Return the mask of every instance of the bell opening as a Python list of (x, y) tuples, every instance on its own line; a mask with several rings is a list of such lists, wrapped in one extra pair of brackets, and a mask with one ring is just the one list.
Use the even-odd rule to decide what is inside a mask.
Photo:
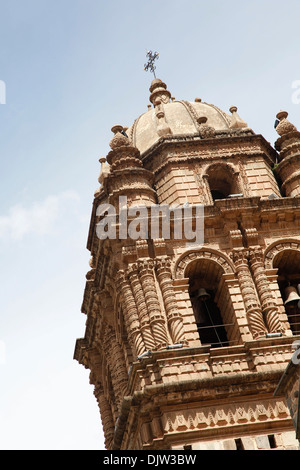
[(300, 300), (300, 296), (299, 296), (297, 288), (292, 286), (290, 286), (285, 289), (285, 297), (286, 295), (285, 305), (288, 305), (294, 302), (297, 307)]

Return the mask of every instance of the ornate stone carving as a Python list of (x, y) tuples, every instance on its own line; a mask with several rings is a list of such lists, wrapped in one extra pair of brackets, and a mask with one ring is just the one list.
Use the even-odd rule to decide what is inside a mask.
[(105, 441), (105, 445), (106, 449), (109, 449), (113, 440), (115, 427), (111, 407), (109, 402), (105, 396), (103, 387), (101, 383), (97, 382), (94, 389), (94, 394), (98, 403), (102, 424), (104, 435)]
[(276, 256), (281, 252), (285, 250), (290, 250), (299, 251), (300, 253), (300, 242), (299, 240), (295, 240), (291, 239), (293, 240), (278, 241), (274, 244), (273, 244), (269, 247), (267, 249), (265, 253), (264, 262), (266, 268), (268, 269), (272, 269), (273, 267), (273, 263)]
[(197, 184), (199, 193), (201, 200), (204, 204), (211, 205), (213, 204), (213, 200), (211, 194), (208, 181), (208, 176), (205, 172), (203, 175), (199, 168), (197, 168), (195, 172), (195, 180)]
[(189, 263), (195, 260), (202, 259), (208, 259), (215, 262), (222, 267), (223, 271), (227, 274), (234, 273), (234, 267), (231, 261), (227, 257), (227, 256), (219, 252), (212, 250), (203, 249), (203, 250), (189, 252), (181, 257), (177, 262), (175, 268), (175, 278), (185, 278), (185, 271)]
[(156, 259), (156, 270), (157, 276), (161, 290), (164, 304), (171, 337), (175, 344), (181, 343), (186, 344), (182, 317), (179, 312), (177, 303), (172, 282), (171, 263), (170, 258), (165, 257), (165, 258)]
[(251, 247), (249, 250), (251, 268), (253, 276), (260, 300), (262, 310), (269, 332), (283, 332), (284, 329), (279, 318), (279, 314), (276, 302), (269, 286), (269, 282), (267, 277), (265, 273), (264, 263), (263, 262), (264, 258), (262, 248), (259, 246), (255, 247)]
[[(238, 116), (236, 107), (231, 108), (232, 117), (213, 106), (198, 100), (194, 103), (174, 101), (162, 80), (154, 80), (151, 85), (150, 109), (137, 119), (129, 130), (115, 125), (107, 159), (101, 158), (100, 188), (95, 195), (87, 246), (93, 258), (87, 275), (82, 310), (86, 315), (85, 337), (77, 340), (74, 357), (90, 371), (90, 383), (94, 384), (103, 424), (106, 447), (110, 449), (156, 449), (200, 441), (212, 442), (221, 436), (250, 436), (270, 429), (275, 433), (293, 429), (285, 403), (271, 396), (291, 355), (292, 330), (287, 330), (284, 337), (266, 333), (281, 332), (288, 323), (276, 284), (276, 265), (282, 282), (282, 271), (287, 262), (280, 250), (300, 250), (300, 209), (299, 192), (300, 133), (283, 116), (277, 130), (281, 136), (275, 144), (280, 156), (263, 137), (254, 133)], [(98, 239), (96, 228), (99, 221), (96, 205), (112, 203), (120, 216), (119, 195), (127, 197), (127, 207), (142, 205), (149, 209), (155, 204), (181, 205), (187, 200), (190, 205), (205, 204), (204, 244), (201, 249), (187, 248), (186, 240), (173, 237), (162, 240), (133, 240), (120, 238), (120, 217), (116, 222), (117, 238)], [(209, 306), (225, 329), (228, 342), (213, 348), (210, 341), (200, 339), (198, 321), (204, 319), (193, 307), (190, 294), (203, 287), (210, 292)], [(280, 191), (272, 172), (274, 162), (283, 185)], [(290, 269), (297, 278), (297, 257)], [(263, 259), (261, 246), (270, 244)], [(274, 286), (277, 297), (273, 298), (270, 286)], [(167, 346), (182, 343), (184, 348)], [(226, 197), (243, 193), (243, 197)], [(282, 240), (286, 233), (291, 238)], [(223, 195), (223, 200), (213, 200)], [(274, 244), (281, 236), (281, 242)]]
[(150, 102), (155, 106), (159, 103), (157, 102), (166, 104), (170, 103), (171, 94), (167, 89), (167, 85), (159, 79), (154, 79), (151, 84), (150, 89), (151, 94), (150, 97)]
[(175, 412), (170, 412), (163, 415), (162, 422), (165, 433), (177, 433), (183, 430), (205, 430), (205, 428), (220, 428), (236, 426), (243, 424), (255, 425), (265, 421), (271, 422), (284, 417), (288, 418), (289, 413), (284, 401), (274, 399), (272, 400), (263, 400), (251, 403), (243, 402), (238, 403), (236, 407), (231, 405), (208, 407), (203, 406), (193, 409), (184, 410), (179, 414)]
[(256, 293), (251, 274), (249, 269), (248, 258), (249, 253), (247, 249), (242, 248), (233, 250), (232, 255), (236, 270), (245, 306), (250, 328), (254, 338), (264, 337), (267, 331), (264, 322), (260, 305)]
[(286, 111), (281, 111), (276, 115), (277, 119), (279, 119), (279, 123), (276, 127), (276, 129), (277, 133), (281, 136), (285, 135), (291, 132), (297, 132), (297, 128), (291, 123), (287, 120), (288, 114)]
[(154, 274), (154, 261), (149, 259), (150, 260), (139, 260), (138, 262), (139, 276), (141, 280), (142, 288), (144, 292), (145, 300), (147, 307), (151, 328), (156, 345), (156, 349), (165, 348), (169, 342), (166, 326), (166, 318), (162, 311), (158, 297)]
[(200, 135), (202, 139), (206, 139), (211, 138), (215, 136), (215, 130), (213, 127), (206, 124), (207, 120), (207, 117), (204, 116), (202, 117), (197, 118), (198, 127), (199, 131), (199, 135)]
[(155, 103), (156, 126), (157, 133), (159, 137), (167, 136), (172, 134), (171, 130), (166, 120), (165, 115), (163, 104), (160, 100), (157, 99)]
[(141, 327), (139, 319), (138, 312), (135, 301), (129, 282), (125, 277), (124, 271), (119, 271), (116, 281), (122, 296), (125, 315), (125, 321), (126, 329), (128, 333), (128, 337), (130, 344), (134, 347), (135, 355), (137, 356), (145, 352), (146, 348), (141, 330)]
[(150, 319), (143, 289), (138, 274), (138, 269), (137, 264), (131, 264), (127, 271), (127, 275), (130, 282), (136, 305), (139, 318), (140, 326), (146, 350), (154, 350), (156, 345), (151, 329), (150, 323)]
[(123, 128), (122, 126), (117, 126), (117, 125), (113, 127), (112, 130), (114, 132), (114, 136), (110, 142), (109, 146), (110, 144), (111, 149), (122, 148), (124, 145), (125, 147), (129, 146), (129, 139), (120, 132), (124, 129)]
[(117, 341), (115, 333), (112, 327), (106, 324), (103, 334), (102, 344), (103, 352), (106, 358), (106, 361), (110, 369), (111, 375), (112, 384), (114, 392), (116, 399), (116, 405), (118, 410), (120, 410), (121, 405), (123, 397), (126, 391), (128, 380), (128, 376), (126, 368), (125, 363), (124, 355), (119, 343)]

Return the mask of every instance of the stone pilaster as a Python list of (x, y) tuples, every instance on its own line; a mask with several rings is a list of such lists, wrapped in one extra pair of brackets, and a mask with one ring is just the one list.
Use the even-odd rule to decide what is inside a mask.
[(105, 445), (106, 449), (109, 449), (114, 437), (114, 422), (111, 407), (109, 402), (105, 396), (103, 387), (101, 383), (97, 382), (95, 385), (94, 392), (99, 408), (104, 435), (105, 441)]
[(137, 309), (139, 320), (141, 330), (144, 343), (146, 350), (155, 350), (155, 343), (151, 329), (150, 324), (150, 320), (146, 303), (145, 298), (144, 292), (142, 288), (141, 282), (139, 278), (137, 264), (131, 264), (128, 269), (127, 273), (131, 286)]
[(173, 343), (176, 344), (182, 343), (183, 344), (187, 344), (184, 331), (183, 320), (179, 312), (176, 299), (172, 281), (171, 266), (171, 262), (169, 258), (161, 258), (156, 260), (156, 272), (162, 294), (165, 309), (166, 313), (169, 330)]
[(118, 411), (120, 411), (122, 400), (126, 392), (127, 385), (128, 381), (128, 374), (126, 369), (124, 356), (120, 345), (117, 341), (114, 330), (111, 326), (107, 325), (103, 337), (104, 338), (103, 345), (103, 350), (106, 357), (106, 361), (109, 366), (111, 374), (111, 379), (116, 399), (116, 403)]
[(279, 317), (278, 307), (270, 289), (269, 282), (265, 270), (263, 260), (263, 252), (260, 246), (250, 247), (249, 252), (251, 269), (254, 280), (259, 297), (261, 305), (263, 315), (267, 326), (270, 333), (281, 332), (284, 330)]
[(124, 271), (119, 271), (117, 278), (117, 286), (121, 294), (123, 300), (122, 307), (123, 305), (124, 319), (126, 328), (128, 335), (128, 339), (132, 349), (135, 356), (138, 356), (144, 352), (145, 352), (146, 348), (142, 333), (139, 319), (138, 312), (133, 294), (129, 282), (125, 277)]
[(138, 263), (141, 282), (145, 297), (145, 301), (147, 306), (151, 328), (157, 349), (161, 349), (167, 346), (169, 342), (166, 326), (166, 319), (161, 307), (158, 296), (154, 273), (154, 264), (153, 260), (140, 260)]
[(267, 332), (262, 313), (261, 307), (257, 298), (255, 288), (249, 267), (248, 258), (249, 253), (247, 249), (241, 248), (233, 249), (233, 254), (232, 256), (240, 286), (250, 329), (254, 339), (260, 338), (265, 336)]
[(276, 172), (279, 176), (282, 182), (281, 190), (284, 195), (288, 197), (300, 197), (300, 133), (296, 127), (287, 120), (288, 112), (282, 111), (277, 114), (277, 119), (280, 121), (276, 127), (276, 130), (280, 137), (275, 144), (275, 148), (280, 152), (279, 157), (279, 164), (277, 165)]

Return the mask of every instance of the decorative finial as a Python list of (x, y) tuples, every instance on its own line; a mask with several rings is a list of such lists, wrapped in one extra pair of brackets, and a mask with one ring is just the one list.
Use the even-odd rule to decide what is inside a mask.
[(171, 93), (167, 90), (167, 86), (162, 80), (155, 78), (152, 82), (150, 87), (149, 90), (151, 93), (150, 97), (150, 101), (154, 106), (155, 107), (159, 106), (161, 104), (165, 104), (170, 103)]
[(113, 149), (124, 146), (129, 146), (129, 140), (123, 126), (117, 124), (112, 127), (111, 130), (114, 134), (114, 136), (110, 142), (109, 144), (112, 149)]
[(297, 132), (297, 128), (291, 123), (287, 120), (288, 114), (286, 111), (280, 111), (276, 116), (275, 128), (277, 132), (280, 136), (282, 136), (291, 132)]
[(104, 180), (109, 173), (110, 173), (110, 169), (105, 157), (101, 156), (103, 157), (100, 157), (99, 161), (101, 164), (101, 168), (100, 173), (98, 178), (98, 182), (102, 185)]
[(197, 119), (198, 127), (200, 136), (204, 139), (207, 138), (211, 138), (215, 136), (215, 129), (211, 126), (207, 125), (207, 117), (205, 116), (199, 116)]
[(246, 128), (248, 126), (246, 122), (242, 119), (240, 117), (237, 112), (238, 108), (235, 106), (231, 106), (229, 109), (229, 110), (232, 114), (230, 126), (231, 130), (232, 129)]
[(159, 53), (157, 52), (148, 51), (146, 55), (147, 59), (148, 57), (148, 61), (145, 65), (144, 63), (144, 70), (146, 71), (150, 70), (153, 73), (154, 77), (155, 78), (156, 78), (155, 71), (156, 68), (154, 64), (155, 60), (158, 59), (159, 55)]

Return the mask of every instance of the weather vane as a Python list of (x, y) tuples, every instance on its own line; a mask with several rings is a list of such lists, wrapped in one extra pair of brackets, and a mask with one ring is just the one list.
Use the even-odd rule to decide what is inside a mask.
[(154, 64), (155, 60), (158, 59), (159, 53), (157, 52), (148, 51), (146, 55), (147, 59), (148, 57), (148, 61), (144, 66), (144, 70), (146, 71), (150, 70), (153, 73), (154, 77), (155, 78), (156, 78), (155, 71), (156, 68)]

